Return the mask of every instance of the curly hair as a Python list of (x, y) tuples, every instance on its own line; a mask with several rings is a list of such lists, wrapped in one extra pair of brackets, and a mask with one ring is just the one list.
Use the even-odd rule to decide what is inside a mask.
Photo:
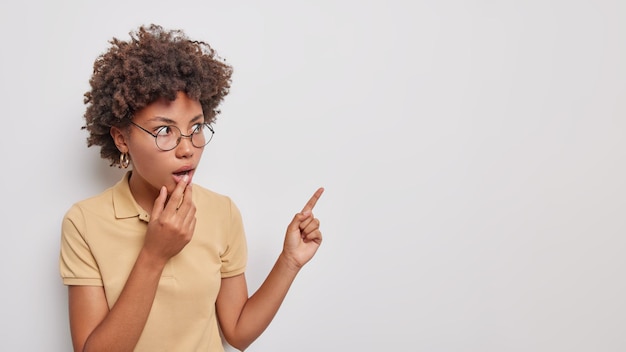
[(84, 94), (84, 102), (87, 106), (85, 114), (86, 125), (81, 128), (89, 132), (87, 139), (88, 148), (96, 144), (101, 147), (100, 156), (111, 161), (111, 167), (119, 163), (120, 154), (110, 134), (110, 128), (114, 126), (123, 128), (129, 125), (134, 113), (160, 98), (174, 100), (178, 92), (184, 92), (191, 98), (200, 102), (207, 123), (213, 123), (220, 112), (217, 108), (230, 89), (232, 69), (207, 43), (200, 41), (191, 41), (182, 30), (164, 30), (161, 26), (153, 24), (147, 27), (142, 25), (138, 30), (129, 32), (131, 39), (127, 41), (122, 41), (116, 38), (110, 40), (111, 47), (96, 59), (92, 76), (89, 82), (91, 89)]

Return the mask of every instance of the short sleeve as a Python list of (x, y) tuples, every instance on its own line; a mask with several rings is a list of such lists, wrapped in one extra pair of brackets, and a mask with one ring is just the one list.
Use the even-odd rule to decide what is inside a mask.
[(244, 273), (247, 265), (247, 246), (243, 224), (241, 215), (239, 210), (233, 202), (229, 199), (230, 209), (229, 213), (230, 217), (229, 226), (229, 231), (227, 239), (227, 249), (221, 256), (221, 272), (222, 278), (232, 277)]
[(61, 277), (65, 285), (99, 286), (103, 286), (101, 275), (96, 261), (85, 238), (86, 227), (83, 214), (79, 206), (74, 204), (66, 214), (62, 223), (61, 244), (59, 265)]

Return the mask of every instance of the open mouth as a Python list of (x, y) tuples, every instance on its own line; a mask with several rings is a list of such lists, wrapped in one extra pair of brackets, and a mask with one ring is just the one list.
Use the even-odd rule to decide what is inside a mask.
[(194, 169), (183, 169), (173, 173), (173, 177), (176, 183), (179, 183), (185, 176), (189, 177), (188, 182), (191, 182), (191, 179), (193, 175)]
[(191, 170), (184, 170), (186, 171), (175, 172), (174, 175), (181, 177), (185, 175), (186, 175), (190, 174)]

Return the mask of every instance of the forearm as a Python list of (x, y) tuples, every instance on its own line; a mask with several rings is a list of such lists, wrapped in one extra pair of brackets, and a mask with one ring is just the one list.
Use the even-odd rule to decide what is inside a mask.
[(266, 279), (254, 294), (249, 298), (244, 306), (236, 325), (234, 341), (231, 344), (241, 350), (243, 350), (259, 337), (268, 326), (276, 314), (300, 269), (299, 267), (290, 262), (281, 254)]
[(83, 351), (132, 351), (135, 347), (146, 323), (150, 310), (152, 306), (164, 264), (153, 259), (143, 251), (139, 255), (123, 289), (117, 301), (105, 318), (90, 335), (85, 343)]

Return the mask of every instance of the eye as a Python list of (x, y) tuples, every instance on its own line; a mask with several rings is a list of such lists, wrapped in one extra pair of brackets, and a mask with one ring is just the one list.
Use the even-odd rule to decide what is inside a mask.
[(202, 133), (205, 125), (204, 123), (200, 123), (193, 125), (192, 130), (192, 134), (198, 134)]
[(159, 127), (156, 132), (157, 136), (169, 136), (173, 134), (173, 130), (172, 126), (161, 126), (163, 127)]

